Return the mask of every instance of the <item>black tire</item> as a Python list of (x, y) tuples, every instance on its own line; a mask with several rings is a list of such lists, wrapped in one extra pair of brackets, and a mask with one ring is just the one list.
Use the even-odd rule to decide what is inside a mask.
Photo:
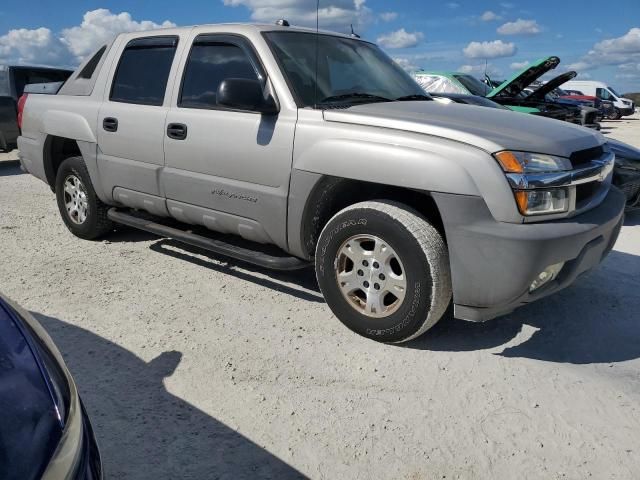
[[(107, 215), (109, 207), (98, 198), (93, 187), (89, 173), (82, 157), (70, 157), (62, 162), (58, 170), (56, 177), (55, 189), (58, 207), (63, 220), (68, 229), (76, 236), (83, 239), (90, 240), (96, 239), (104, 235), (113, 229), (113, 224)], [(65, 183), (72, 175), (79, 179), (86, 195), (86, 201), (87, 205), (86, 214), (86, 219), (81, 223), (77, 223), (73, 220), (66, 207), (67, 200), (64, 188)]]
[[(424, 218), (417, 212), (402, 204), (390, 201), (381, 200), (359, 203), (342, 210), (328, 222), (320, 236), (316, 250), (315, 264), (318, 282), (327, 303), (337, 318), (352, 331), (371, 339), (382, 342), (395, 343), (405, 342), (418, 337), (435, 325), (442, 317), (450, 304), (452, 296), (450, 269), (448, 251), (441, 234)], [(359, 236), (374, 236), (390, 247), (397, 256), (403, 270), (402, 275), (406, 283), (404, 298), (395, 309), (384, 318), (373, 318), (363, 313), (357, 299), (349, 301), (341, 289), (338, 279), (339, 259), (343, 247), (350, 248), (349, 243)], [(359, 290), (360, 294), (367, 295), (364, 290)], [(362, 277), (353, 277), (359, 282)]]
[(609, 119), (614, 120), (618, 120), (622, 118), (622, 115), (619, 109), (617, 108), (615, 108), (613, 112), (608, 116)]

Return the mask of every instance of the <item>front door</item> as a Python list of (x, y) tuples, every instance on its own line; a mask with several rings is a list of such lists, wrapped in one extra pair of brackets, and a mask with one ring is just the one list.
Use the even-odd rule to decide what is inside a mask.
[(184, 222), (203, 225), (220, 232), (237, 234), (251, 240), (286, 247), (286, 215), (289, 180), (291, 171), (293, 142), (297, 111), (282, 112), (278, 115), (263, 115), (257, 112), (231, 110), (217, 104), (216, 92), (222, 81), (229, 78), (258, 79), (268, 89), (269, 82), (258, 58), (248, 41), (238, 36), (219, 34), (195, 34), (190, 52), (184, 61), (184, 75), (176, 90), (167, 118), (164, 144), (166, 164), (162, 177), (170, 214)]

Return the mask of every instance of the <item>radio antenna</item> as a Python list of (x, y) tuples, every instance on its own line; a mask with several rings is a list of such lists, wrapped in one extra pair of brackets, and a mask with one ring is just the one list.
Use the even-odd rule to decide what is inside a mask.
[(320, 0), (317, 0), (316, 22), (316, 26), (315, 65), (315, 71), (314, 94), (314, 108), (318, 108), (318, 79), (319, 57), (319, 12)]

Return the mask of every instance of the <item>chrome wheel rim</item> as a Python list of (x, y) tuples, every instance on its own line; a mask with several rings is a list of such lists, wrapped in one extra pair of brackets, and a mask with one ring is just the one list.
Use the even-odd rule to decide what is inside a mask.
[(86, 221), (88, 213), (88, 205), (87, 192), (81, 180), (75, 175), (68, 175), (64, 182), (64, 199), (66, 211), (69, 218), (74, 224), (81, 225)]
[(335, 270), (338, 286), (343, 296), (354, 309), (365, 316), (373, 318), (384, 318), (390, 316), (400, 308), (404, 301), (407, 288), (407, 281), (404, 266), (399, 256), (391, 246), (381, 238), (370, 235), (359, 235), (350, 238), (342, 245), (338, 251), (335, 262)]

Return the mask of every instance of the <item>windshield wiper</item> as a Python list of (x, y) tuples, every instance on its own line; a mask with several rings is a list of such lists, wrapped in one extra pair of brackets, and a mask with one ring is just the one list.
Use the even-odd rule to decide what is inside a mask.
[(364, 93), (360, 93), (356, 92), (354, 93), (350, 93), (332, 96), (326, 98), (319, 102), (321, 104), (325, 104), (335, 102), (352, 100), (369, 100), (383, 102), (391, 102), (392, 100), (387, 98), (375, 95)]
[(426, 95), (418, 94), (412, 94), (414, 95), (409, 95), (400, 97), (395, 99), (395, 101), (419, 101), (417, 100), (429, 101), (433, 100), (432, 97)]

